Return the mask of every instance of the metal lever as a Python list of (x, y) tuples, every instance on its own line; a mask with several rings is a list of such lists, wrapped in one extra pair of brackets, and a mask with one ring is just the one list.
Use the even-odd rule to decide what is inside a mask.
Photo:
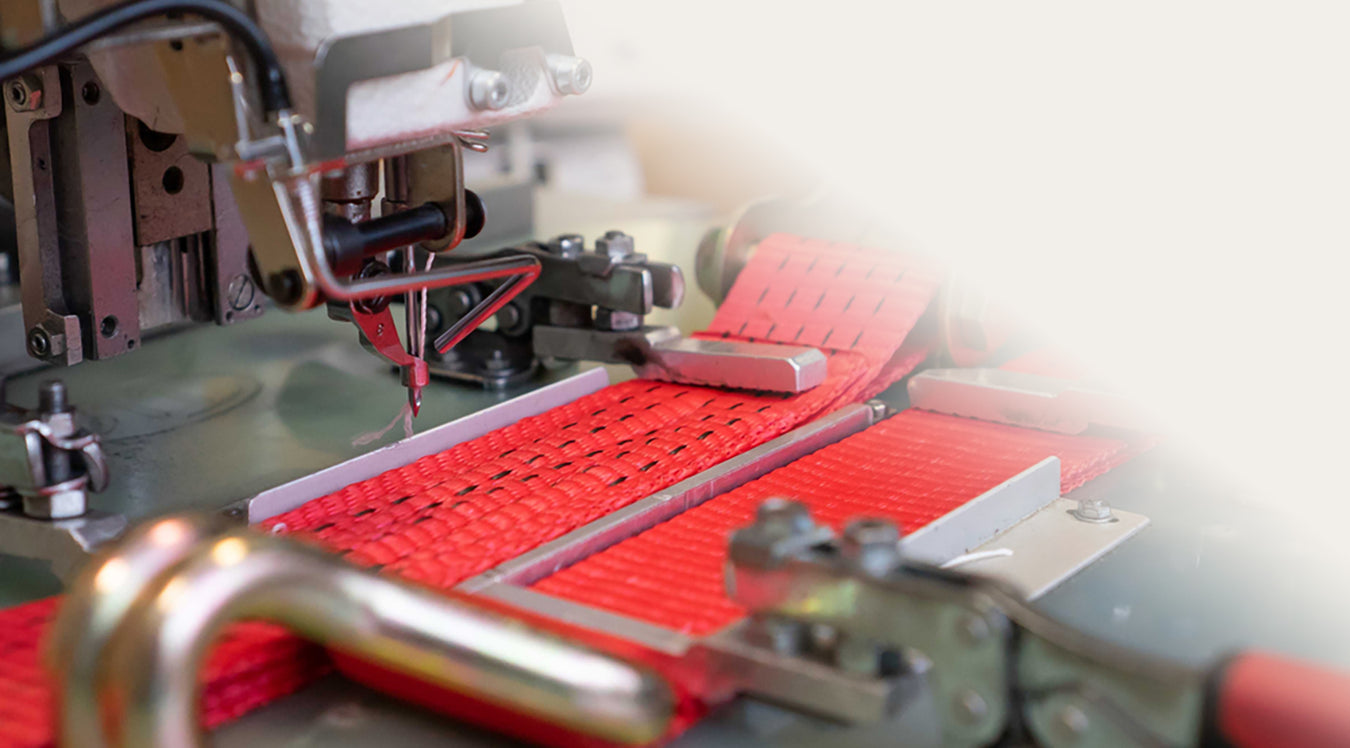
[(243, 618), (273, 620), (305, 637), (376, 665), (424, 680), (430, 687), (454, 690), (589, 737), (624, 744), (647, 743), (664, 736), (673, 717), (675, 699), (667, 682), (651, 671), (530, 626), (521, 621), (421, 588), (399, 583), (293, 541), (244, 529), (221, 533), (211, 520), (200, 517), (172, 517), (141, 527), (80, 576), (63, 606), (54, 631), (62, 744), (112, 744), (175, 747), (202, 745), (196, 699), (199, 670), (215, 637), (226, 625)]

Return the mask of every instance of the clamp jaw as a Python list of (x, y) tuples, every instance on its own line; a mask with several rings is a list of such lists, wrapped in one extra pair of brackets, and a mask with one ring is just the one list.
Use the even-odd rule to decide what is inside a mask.
[[(773, 499), (760, 507), (756, 523), (733, 534), (727, 571), (728, 596), (751, 613), (749, 620), (705, 640), (705, 650), (745, 674), (738, 691), (825, 717), (876, 736), (876, 728), (923, 710), (947, 746), (983, 746), (1006, 742), (1054, 746), (1174, 746), (1218, 743), (1253, 747), (1277, 744), (1246, 739), (1253, 720), (1235, 712), (1235, 705), (1248, 702), (1286, 705), (1270, 724), (1293, 725), (1295, 734), (1332, 736), (1346, 723), (1343, 707), (1350, 695), (1350, 679), (1262, 654), (1242, 653), (1215, 668), (1186, 666), (1113, 645), (1044, 616), (1015, 592), (990, 579), (907, 561), (901, 551), (899, 530), (887, 521), (860, 519), (847, 526), (841, 537), (813, 522), (805, 505)], [(1255, 685), (1239, 676), (1256, 670), (1269, 677)], [(1332, 745), (1336, 740), (1315, 740), (1309, 744)], [(1322, 684), (1314, 694), (1304, 683)]]
[[(496, 331), (479, 330), (468, 335), (460, 346), (447, 351), (443, 343), (449, 332), (441, 332), (433, 347), (442, 353), (430, 362), (432, 375), (481, 383), (489, 387), (507, 387), (554, 363), (581, 361), (631, 365), (639, 376), (674, 382), (794, 393), (810, 389), (825, 379), (827, 362), (821, 352), (812, 348), (683, 337), (676, 327), (645, 325), (645, 317), (657, 308), (675, 309), (684, 301), (685, 281), (679, 266), (652, 261), (637, 251), (632, 237), (620, 231), (610, 231), (595, 240), (593, 250), (587, 250), (581, 235), (564, 235), (510, 251), (537, 259), (541, 273), (536, 281), (498, 311)], [(479, 305), (497, 291), (487, 285), (474, 289), (448, 289), (430, 294), (440, 319), (454, 318)]]

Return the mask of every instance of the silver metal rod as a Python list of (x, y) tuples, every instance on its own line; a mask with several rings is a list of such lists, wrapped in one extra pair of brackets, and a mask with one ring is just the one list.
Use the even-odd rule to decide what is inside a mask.
[(458, 591), (479, 593), (496, 584), (529, 585), (557, 571), (669, 519), (718, 495), (725, 493), (828, 445), (837, 442), (870, 426), (875, 422), (877, 410), (870, 405), (850, 405), (719, 464), (581, 527), (459, 584)]
[[(285, 538), (239, 529), (197, 545), (167, 572), (159, 574), (112, 625), (86, 629), (78, 618), (63, 614), (61, 623), (80, 652), (97, 652), (86, 660), (95, 672), (117, 673), (116, 685), (94, 679), (66, 679), (66, 695), (71, 704), (94, 705), (118, 731), (113, 742), (121, 745), (179, 747), (204, 744), (199, 724), (199, 674), (213, 640), (228, 625), (243, 618), (276, 622), (317, 643), (425, 682), (429, 688), (451, 690), (599, 739), (628, 744), (647, 743), (665, 735), (674, 712), (674, 696), (668, 684), (654, 672), (495, 613), (349, 565), (336, 557)], [(97, 580), (115, 560), (134, 568), (145, 555), (144, 537), (141, 543), (123, 544), (73, 596), (98, 609), (108, 592)], [(62, 740), (88, 733), (88, 709), (63, 709)]]

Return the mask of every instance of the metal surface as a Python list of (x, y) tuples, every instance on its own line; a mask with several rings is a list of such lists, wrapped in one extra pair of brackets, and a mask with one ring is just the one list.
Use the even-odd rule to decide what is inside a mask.
[(125, 121), (130, 160), (130, 181), (134, 210), (135, 246), (144, 246), (210, 231), (213, 225), (211, 167), (191, 154), (185, 137), (155, 132), (140, 121), (127, 117)]
[(1050, 457), (933, 521), (901, 541), (901, 546), (907, 558), (926, 563), (940, 564), (977, 547), (1047, 506), (1059, 498), (1060, 480), (1060, 460), (1056, 457)]
[(617, 364), (645, 360), (657, 346), (681, 338), (679, 330), (673, 327), (659, 327), (645, 326), (638, 329), (621, 331), (605, 330), (583, 327), (568, 327), (549, 325), (536, 325), (533, 329), (533, 351), (538, 357), (578, 361), (592, 361)]
[(915, 407), (937, 412), (1068, 434), (1082, 433), (1091, 425), (1145, 431), (1149, 426), (1138, 405), (1118, 394), (1067, 380), (1016, 371), (977, 369), (930, 369), (911, 377), (907, 386), (911, 403)]
[[(555, 2), (510, 5), (448, 14), (425, 23), (326, 40), (315, 58), (315, 119), (318, 126), (314, 143), (319, 160), (339, 157), (348, 152), (348, 93), (354, 84), (367, 80), (423, 70), (456, 57), (464, 57), (482, 68), (495, 68), (500, 64), (503, 51), (536, 46), (552, 53), (572, 55), (572, 49), (561, 12)], [(501, 96), (495, 109), (507, 105)]]
[(539, 547), (459, 584), (456, 589), (466, 592), (480, 592), (495, 584), (527, 586), (553, 573), (721, 494), (734, 489), (790, 462), (872, 426), (874, 413), (867, 405), (851, 405), (807, 424), (568, 533)]
[(1075, 501), (1057, 498), (1044, 508), (986, 542), (970, 549), (972, 557), (984, 551), (1008, 551), (1007, 555), (991, 555), (960, 564), (960, 569), (1000, 580), (1021, 591), (1028, 600), (1036, 600), (1143, 530), (1151, 521), (1138, 513), (1119, 511), (1114, 514), (1114, 521), (1103, 523), (1084, 523), (1074, 517)]
[[(664, 734), (673, 716), (674, 698), (667, 684), (654, 673), (544, 632), (503, 615), (482, 610), (423, 588), (404, 585), (293, 541), (243, 530), (221, 534), (193, 546), (174, 546), (178, 557), (167, 562), (151, 531), (110, 551), (71, 592), (73, 603), (57, 621), (57, 636), (79, 659), (65, 671), (96, 675), (92, 678), (67, 678), (60, 687), (65, 704), (60, 727), (64, 738), (86, 733), (104, 717), (114, 727), (115, 742), (126, 745), (189, 746), (203, 743), (198, 720), (197, 677), (215, 634), (234, 621), (247, 618), (275, 621), (312, 640), (383, 667), (557, 724), (585, 736), (621, 743), (646, 743)], [(118, 614), (90, 622), (82, 612), (101, 608)], [(102, 670), (120, 674), (115, 688), (95, 676)], [(201, 519), (182, 518), (187, 523), (210, 529)], [(124, 605), (126, 595), (136, 595), (136, 603)]]
[(121, 536), (129, 524), (123, 515), (106, 513), (94, 510), (75, 518), (54, 520), (29, 518), (13, 511), (0, 511), (0, 547), (7, 555), (46, 562), (57, 579), (68, 583), (86, 563), (90, 554), (103, 545)]
[(601, 389), (610, 382), (604, 369), (592, 369), (540, 388), (529, 393), (484, 409), (382, 448), (262, 492), (245, 502), (249, 523), (256, 523), (290, 510), (310, 500), (450, 448), (526, 418), (536, 415)]
[(682, 338), (653, 348), (649, 359), (634, 367), (639, 376), (659, 380), (733, 388), (795, 393), (811, 389), (824, 381), (827, 374), (827, 360), (823, 353), (813, 348), (713, 339)]

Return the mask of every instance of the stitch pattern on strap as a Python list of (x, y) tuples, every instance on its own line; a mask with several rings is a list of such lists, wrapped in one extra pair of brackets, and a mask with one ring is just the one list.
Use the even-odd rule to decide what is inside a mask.
[[(936, 293), (939, 273), (921, 258), (776, 235), (763, 241), (705, 335), (816, 345), (829, 354), (829, 379), (813, 390), (792, 397), (641, 381), (624, 382), (561, 407), (313, 501), (268, 522), (264, 529), (278, 529), (387, 574), (443, 589), (776, 436), (842, 404), (868, 398), (918, 365), (927, 353), (926, 344), (906, 340)], [(322, 652), (272, 627), (255, 625), (232, 628), (205, 673), (204, 722), (214, 726), (304, 685), (326, 667)], [(26, 606), (0, 612), (0, 631), (15, 621), (43, 620), (16, 628), (8, 654), (29, 665), (16, 674), (0, 671), (0, 693), (9, 696), (20, 729), (0, 731), (0, 748), (51, 745), (50, 694), (38, 664), (39, 640), (55, 602), (32, 603), (51, 607), (40, 617)]]
[(816, 520), (840, 530), (852, 518), (869, 517), (893, 520), (909, 534), (1049, 456), (1061, 457), (1062, 491), (1067, 491), (1106, 471), (1130, 454), (1130, 444), (1118, 439), (1053, 434), (909, 409), (866, 430), (791, 463), (737, 489), (714, 498), (533, 584), (535, 590), (695, 635), (709, 634), (740, 619), (745, 614), (725, 597), (723, 578), (730, 532), (752, 522), (759, 503), (777, 496), (806, 503)]

